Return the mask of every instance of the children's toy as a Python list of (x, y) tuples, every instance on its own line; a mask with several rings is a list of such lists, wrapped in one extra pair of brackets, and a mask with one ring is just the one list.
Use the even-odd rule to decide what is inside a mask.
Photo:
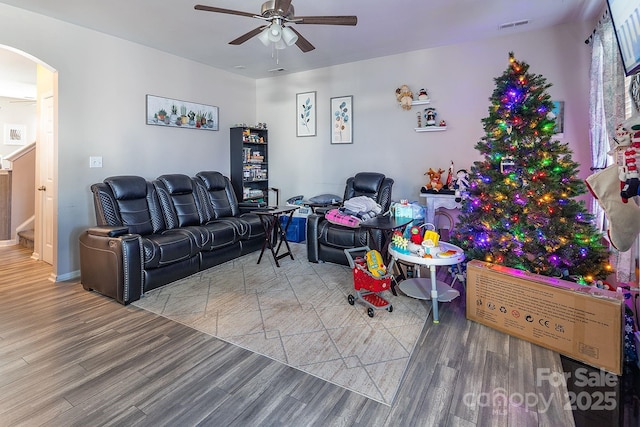
[[(385, 270), (385, 274), (378, 276), (374, 276), (367, 266), (367, 260), (369, 253), (378, 251), (372, 251), (367, 246), (350, 249), (345, 249), (344, 251), (353, 273), (354, 283), (354, 287), (356, 295), (348, 295), (348, 303), (353, 306), (356, 300), (360, 301), (367, 306), (367, 313), (369, 317), (374, 317), (374, 310), (379, 309), (385, 309), (392, 313), (393, 309), (391, 304), (378, 294), (384, 291), (390, 290), (392, 275)], [(365, 258), (359, 255), (365, 253)], [(377, 265), (384, 267), (381, 263)]]
[(410, 241), (413, 243), (417, 244), (421, 244), (422, 240), (421, 231), (419, 226), (418, 226), (413, 225), (410, 229)]
[(426, 184), (425, 187), (427, 190), (431, 190), (438, 191), (443, 188), (443, 184), (441, 181), (442, 172), (446, 172), (440, 168), (436, 171), (430, 168), (424, 175), (428, 175), (430, 179), (429, 183)]
[(366, 261), (368, 270), (373, 276), (378, 278), (386, 274), (386, 268), (382, 260), (381, 254), (376, 250), (369, 250), (365, 256)]
[(405, 238), (399, 230), (397, 230), (392, 233), (391, 243), (395, 249), (402, 253), (406, 253), (406, 254), (410, 253), (409, 248), (408, 250), (409, 239)]
[(413, 94), (407, 85), (402, 85), (401, 87), (396, 89), (396, 97), (401, 106), (405, 110), (410, 110), (412, 106), (413, 98)]

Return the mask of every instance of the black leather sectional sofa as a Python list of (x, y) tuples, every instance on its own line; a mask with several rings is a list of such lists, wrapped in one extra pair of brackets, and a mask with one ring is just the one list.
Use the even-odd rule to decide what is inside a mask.
[(137, 176), (114, 176), (91, 186), (94, 201), (97, 225), (83, 232), (80, 238), (81, 283), (86, 290), (94, 290), (125, 304), (138, 300), (145, 292), (259, 249), (264, 241), (264, 228), (258, 215), (244, 211), (256, 209), (239, 205), (229, 179), (218, 172), (206, 171), (191, 177), (181, 174), (163, 175), (151, 182)]

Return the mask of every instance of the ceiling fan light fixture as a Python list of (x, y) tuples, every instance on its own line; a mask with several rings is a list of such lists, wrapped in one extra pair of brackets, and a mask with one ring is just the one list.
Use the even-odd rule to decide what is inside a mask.
[(298, 38), (297, 34), (290, 28), (286, 27), (283, 27), (282, 32), (282, 39), (287, 46), (291, 46), (297, 42)]
[(275, 43), (281, 40), (282, 36), (282, 28), (279, 24), (274, 22), (269, 27), (269, 31), (268, 36), (270, 41)]
[(275, 50), (276, 49), (281, 50), (286, 48), (287, 46), (287, 45), (282, 38), (280, 40), (274, 43)]
[(269, 27), (265, 27), (259, 34), (257, 38), (267, 47), (268, 47), (270, 43), (270, 39), (269, 37), (270, 31)]

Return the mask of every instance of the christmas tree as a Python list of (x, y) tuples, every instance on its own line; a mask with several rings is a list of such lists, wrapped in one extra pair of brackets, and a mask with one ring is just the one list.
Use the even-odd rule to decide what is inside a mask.
[(470, 195), (463, 203), (458, 225), (452, 236), (452, 242), (464, 249), (467, 259), (477, 259), (549, 276), (566, 276), (589, 283), (596, 279), (603, 279), (611, 272), (608, 260), (608, 250), (602, 245), (602, 235), (595, 228), (583, 202), (573, 199), (587, 190), (584, 182), (576, 177), (578, 165), (572, 158), (568, 145), (552, 139), (555, 132), (555, 117), (552, 112), (553, 103), (546, 91), (550, 86), (543, 76), (529, 73), (527, 64), (516, 60), (510, 52), (508, 69), (501, 76), (495, 79), (496, 87), (490, 99), (489, 116), (482, 120), (485, 134), (475, 147), (485, 159), (472, 165)]

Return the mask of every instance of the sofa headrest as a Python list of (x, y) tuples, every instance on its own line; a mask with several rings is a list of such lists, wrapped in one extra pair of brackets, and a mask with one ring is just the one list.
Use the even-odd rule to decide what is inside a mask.
[(145, 198), (147, 194), (147, 182), (144, 178), (137, 176), (116, 176), (112, 177), (108, 177), (103, 182), (110, 187), (116, 200), (131, 200)]
[(226, 177), (219, 172), (213, 171), (202, 171), (204, 172), (199, 172), (196, 176), (204, 183), (205, 187), (208, 191), (216, 191), (225, 189), (227, 180)]
[(379, 189), (381, 185), (385, 178), (385, 175), (379, 173), (367, 172), (362, 172), (354, 175), (353, 185), (353, 189), (358, 193), (368, 193), (375, 194)]
[(172, 195), (187, 194), (193, 193), (193, 183), (190, 177), (186, 175), (180, 174), (169, 174), (167, 175), (163, 175), (157, 178), (157, 180), (163, 183), (168, 193)]

